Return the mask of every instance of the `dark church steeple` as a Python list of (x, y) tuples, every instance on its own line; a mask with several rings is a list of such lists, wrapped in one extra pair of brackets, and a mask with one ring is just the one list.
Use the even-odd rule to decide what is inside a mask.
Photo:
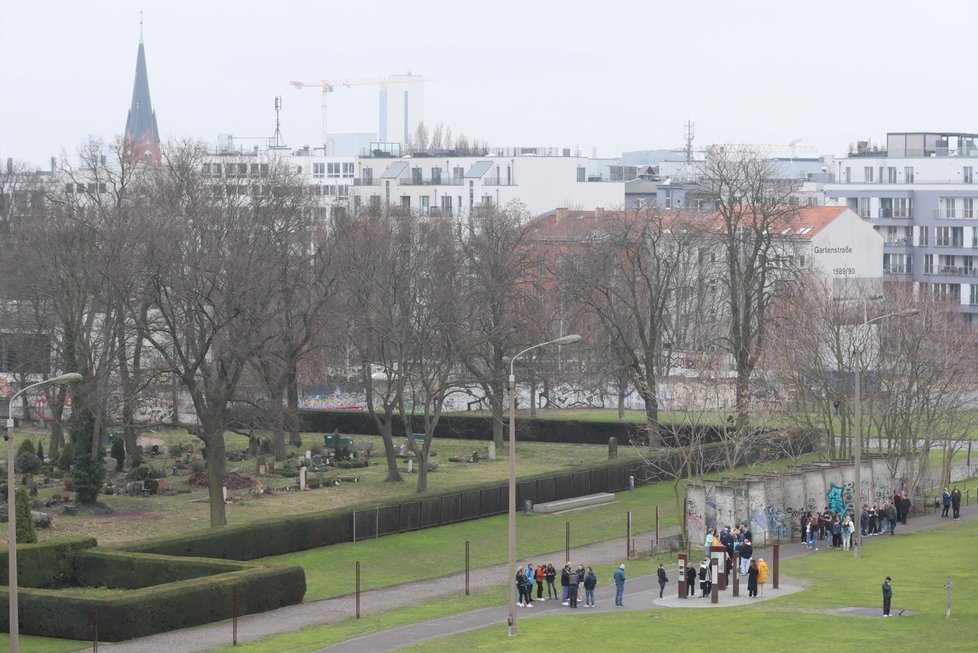
[(127, 142), (127, 148), (137, 160), (144, 160), (159, 161), (160, 155), (159, 148), (160, 140), (155, 113), (151, 102), (142, 30), (142, 17), (140, 23), (140, 35), (137, 56), (135, 77), (131, 105), (127, 119), (124, 138)]

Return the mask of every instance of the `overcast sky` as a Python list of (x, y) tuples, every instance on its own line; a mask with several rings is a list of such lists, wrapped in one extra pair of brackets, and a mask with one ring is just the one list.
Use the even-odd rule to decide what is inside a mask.
[[(759, 0), (662, 2), (491, 0), (487, 2), (416, 0), (412, 2), (197, 0), (144, 0), (144, 33), (152, 98), (163, 138), (198, 138), (213, 142), (219, 133), (269, 137), (274, 129), (274, 96), (283, 96), (282, 132), (289, 146), (320, 143), (319, 91), (291, 89), (288, 81), (372, 77), (409, 72), (427, 75), (425, 119), (495, 146), (578, 146), (582, 153), (613, 157), (626, 150), (680, 147), (685, 120), (696, 122), (696, 143), (786, 144), (797, 139), (825, 154), (844, 154), (851, 142), (868, 138), (882, 143), (887, 131), (940, 130), (978, 131), (977, 88), (970, 73), (975, 56), (973, 31), (978, 5), (972, 1)], [(131, 94), (139, 32), (139, 2), (118, 0), (10, 0), (0, 14), (0, 155), (44, 166), (50, 156), (75, 149), (90, 134), (112, 139), (123, 131)], [(331, 95), (330, 131), (377, 131), (377, 89), (344, 87)]]

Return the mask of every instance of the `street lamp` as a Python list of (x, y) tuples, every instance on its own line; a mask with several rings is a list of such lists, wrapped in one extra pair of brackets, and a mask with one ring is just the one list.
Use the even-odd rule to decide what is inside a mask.
[(67, 373), (24, 387), (9, 398), (9, 404), (5, 438), (7, 442), (7, 478), (8, 526), (8, 575), (9, 597), (9, 636), (11, 653), (18, 653), (19, 647), (18, 581), (17, 576), (16, 536), (15, 478), (14, 463), (13, 432), (15, 424), (12, 413), (16, 398), (28, 390), (47, 385), (63, 385), (80, 381), (83, 377), (77, 373)]
[(509, 592), (509, 637), (516, 636), (516, 616), (515, 612), (516, 594), (516, 443), (515, 435), (516, 387), (514, 372), (514, 363), (522, 355), (534, 349), (552, 344), (559, 345), (571, 344), (581, 340), (582, 336), (575, 334), (563, 336), (553, 340), (533, 345), (517, 353), (511, 360), (508, 381), (510, 402), (509, 411), (509, 451), (508, 455), (509, 469), (508, 534)]
[[(862, 538), (861, 519), (862, 506), (857, 505), (862, 498), (861, 489), (861, 461), (862, 447), (861, 418), (861, 400), (862, 352), (861, 348), (856, 350), (856, 358), (854, 403), (855, 417), (854, 469), (854, 485), (855, 489), (854, 512), (858, 509), (859, 513), (852, 516), (860, 526), (859, 534), (853, 547), (855, 558), (859, 558)], [(890, 317), (909, 317), (920, 313), (919, 309), (908, 309), (900, 311), (893, 312), (870, 319), (866, 319), (858, 326), (861, 328)]]

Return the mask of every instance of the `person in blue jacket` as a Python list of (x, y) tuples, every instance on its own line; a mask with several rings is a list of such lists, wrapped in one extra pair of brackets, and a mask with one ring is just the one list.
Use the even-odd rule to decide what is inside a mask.
[(595, 600), (594, 591), (596, 586), (597, 580), (596, 576), (593, 571), (592, 567), (588, 567), (583, 581), (585, 592), (585, 600), (584, 607), (595, 607)]
[(623, 562), (614, 573), (614, 579), (616, 587), (615, 605), (619, 607), (623, 607), (623, 599), (625, 580), (626, 580), (625, 573), (625, 566)]

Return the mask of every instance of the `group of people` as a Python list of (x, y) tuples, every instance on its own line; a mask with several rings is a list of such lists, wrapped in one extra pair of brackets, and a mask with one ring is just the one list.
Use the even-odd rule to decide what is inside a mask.
[(820, 541), (830, 541), (831, 547), (848, 551), (851, 547), (851, 538), (856, 528), (852, 516), (848, 513), (844, 514), (840, 512), (832, 513), (827, 506), (823, 512), (814, 514), (806, 512), (801, 518), (802, 543), (812, 550), (819, 550), (818, 545)]
[(729, 568), (736, 554), (740, 560), (739, 570), (741, 574), (747, 574), (753, 554), (752, 534), (747, 524), (743, 523), (733, 529), (725, 527), (717, 533), (714, 528), (709, 528), (704, 543), (704, 551), (708, 566), (712, 547), (717, 546), (723, 546), (725, 550), (725, 558), (724, 573), (729, 574)]
[[(552, 563), (542, 564), (535, 567), (529, 562), (525, 568), (518, 569), (516, 575), (516, 585), (519, 596), (517, 607), (532, 607), (535, 586), (538, 601), (552, 600), (558, 598), (555, 583), (557, 575), (556, 569)], [(561, 595), (562, 605), (575, 609), (583, 598), (583, 607), (595, 607), (595, 589), (598, 581), (593, 568), (578, 564), (576, 568), (569, 562), (564, 565), (560, 573)], [(625, 577), (625, 565), (621, 563), (614, 573), (614, 580), (616, 587), (615, 605), (623, 608), (623, 600)], [(547, 598), (543, 596), (543, 583), (547, 585)], [(660, 577), (660, 596), (664, 585), (661, 581), (664, 570)]]
[[(515, 579), (518, 594), (517, 607), (533, 607), (533, 595), (536, 590), (536, 600), (541, 601), (558, 599), (558, 595), (555, 584), (558, 572), (552, 563), (541, 564), (535, 567), (531, 562), (517, 570)], [(562, 569), (560, 575), (562, 605), (577, 609), (579, 601), (583, 599), (584, 607), (595, 607), (594, 591), (597, 584), (597, 578), (592, 568), (579, 565), (575, 568), (569, 561)], [(624, 563), (615, 573), (616, 586), (621, 571), (621, 588), (619, 594), (623, 594), (624, 576)], [(544, 583), (546, 583), (547, 597), (543, 597)], [(620, 605), (620, 599), (616, 595), (616, 605)]]
[(947, 487), (944, 487), (942, 495), (942, 503), (943, 509), (942, 514), (942, 518), (947, 518), (949, 510), (953, 508), (953, 519), (957, 521), (960, 517), (961, 492), (956, 486), (950, 493)]
[[(700, 562), (699, 570), (693, 564), (686, 568), (686, 587), (687, 597), (696, 597), (697, 580), (699, 581), (700, 597), (705, 598), (710, 595), (713, 589), (711, 563), (710, 558), (706, 558)], [(764, 594), (764, 587), (769, 577), (769, 567), (762, 557), (756, 560), (748, 559), (744, 572), (739, 572), (748, 577), (748, 597), (753, 598)], [(732, 569), (732, 557), (725, 554), (724, 559), (726, 564), (723, 571), (728, 582), (730, 573)], [(660, 599), (662, 596), (662, 591), (664, 584), (660, 579)]]

